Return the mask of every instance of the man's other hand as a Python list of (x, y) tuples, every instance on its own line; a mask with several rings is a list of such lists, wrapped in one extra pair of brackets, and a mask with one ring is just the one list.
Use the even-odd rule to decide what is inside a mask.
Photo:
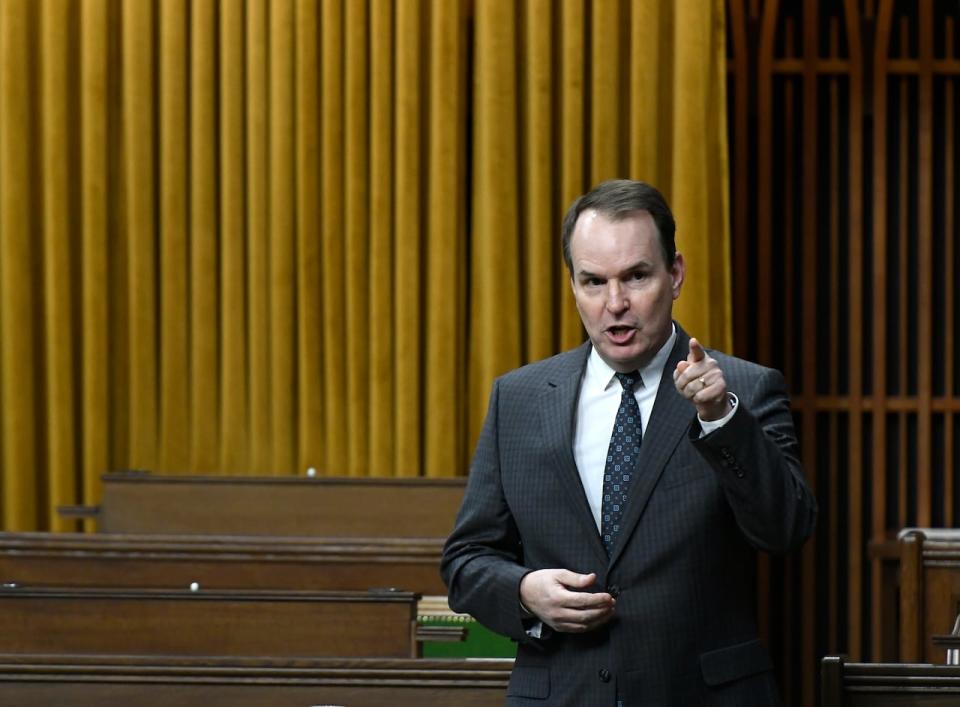
[(563, 632), (580, 633), (592, 630), (606, 623), (613, 615), (616, 601), (610, 594), (601, 592), (596, 593), (583, 591), (594, 584), (596, 577), (594, 573), (580, 574), (564, 569), (544, 569), (532, 572), (524, 576), (520, 585), (520, 596), (523, 606), (556, 631)]

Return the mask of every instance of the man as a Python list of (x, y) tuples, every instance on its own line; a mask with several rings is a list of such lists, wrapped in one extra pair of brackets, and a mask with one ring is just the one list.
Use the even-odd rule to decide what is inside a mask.
[(685, 262), (674, 246), (674, 218), (659, 191), (641, 182), (618, 180), (603, 183), (573, 203), (563, 221), (563, 250), (576, 303), (590, 341), (576, 349), (513, 371), (495, 381), (460, 513), (444, 550), (441, 569), (454, 610), (470, 613), (486, 626), (520, 642), (508, 693), (508, 705), (741, 707), (778, 704), (770, 657), (757, 638), (755, 550), (783, 553), (799, 547), (813, 530), (817, 503), (804, 482), (783, 377), (776, 371), (706, 349), (672, 320), (672, 303), (681, 293)]

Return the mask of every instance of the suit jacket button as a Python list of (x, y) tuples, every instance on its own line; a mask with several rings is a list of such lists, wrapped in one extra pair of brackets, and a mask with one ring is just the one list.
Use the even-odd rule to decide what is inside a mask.
[(619, 585), (613, 584), (607, 587), (607, 591), (614, 599), (618, 598), (621, 591)]
[(604, 668), (599, 670), (599, 677), (602, 682), (606, 683), (610, 681), (611, 675), (610, 671)]

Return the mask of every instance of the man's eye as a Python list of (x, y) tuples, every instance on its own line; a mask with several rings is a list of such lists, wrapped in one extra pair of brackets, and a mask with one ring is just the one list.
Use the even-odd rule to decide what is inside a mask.
[(591, 278), (587, 280), (587, 284), (591, 286), (599, 286), (603, 284), (602, 280), (598, 278)]
[(635, 272), (631, 274), (631, 279), (637, 281), (641, 280), (645, 278), (645, 273), (641, 272)]

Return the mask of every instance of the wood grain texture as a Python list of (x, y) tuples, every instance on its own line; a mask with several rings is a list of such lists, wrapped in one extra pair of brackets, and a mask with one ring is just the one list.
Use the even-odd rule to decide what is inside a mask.
[(773, 652), (786, 705), (815, 705), (816, 663), (824, 654), (843, 653), (853, 660), (898, 659), (896, 561), (876, 550), (908, 525), (952, 526), (956, 521), (957, 423), (960, 401), (956, 372), (957, 180), (958, 8), (941, 3), (778, 1), (728, 2), (728, 84), (733, 87), (730, 116), (735, 353), (783, 370), (790, 388), (805, 469), (821, 503), (817, 537), (796, 557), (760, 559), (761, 631)]

